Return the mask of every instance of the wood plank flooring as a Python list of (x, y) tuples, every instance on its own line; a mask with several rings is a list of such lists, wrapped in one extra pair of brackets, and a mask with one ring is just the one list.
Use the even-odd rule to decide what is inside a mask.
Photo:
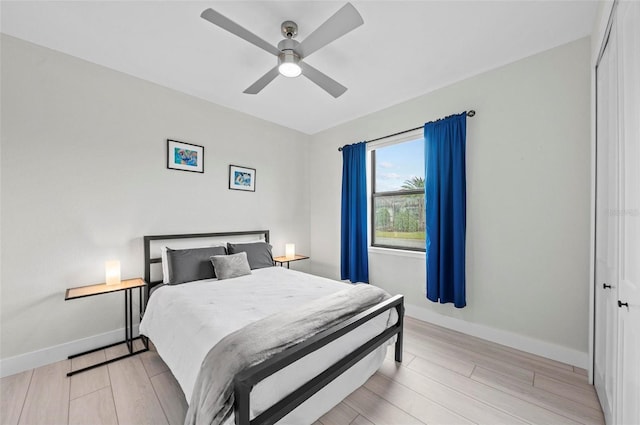
[[(605, 424), (594, 388), (587, 383), (586, 371), (564, 364), (465, 335), (406, 317), (404, 359), (401, 366), (393, 362), (393, 349), (377, 373), (332, 410), (316, 421), (312, 425), (509, 424), (577, 424), (596, 425)], [(4, 378), (0, 381), (1, 397), (0, 425), (83, 425), (102, 424), (125, 425), (133, 424), (174, 425), (183, 423), (187, 407), (187, 402), (176, 380), (156, 352), (150, 351), (67, 378), (67, 372), (120, 354), (125, 347), (114, 347), (69, 361), (63, 361)]]

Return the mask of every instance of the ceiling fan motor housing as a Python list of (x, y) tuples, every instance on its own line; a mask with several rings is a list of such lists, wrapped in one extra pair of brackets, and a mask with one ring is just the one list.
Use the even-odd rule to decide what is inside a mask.
[(290, 50), (293, 51), (297, 48), (300, 43), (297, 41), (289, 38), (281, 40), (278, 44), (277, 48), (282, 51)]

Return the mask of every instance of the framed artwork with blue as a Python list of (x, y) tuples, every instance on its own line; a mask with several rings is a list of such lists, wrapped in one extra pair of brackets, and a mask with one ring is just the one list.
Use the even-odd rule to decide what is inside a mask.
[(250, 191), (255, 192), (255, 188), (256, 170), (251, 168), (244, 167), (235, 165), (230, 165), (229, 170), (229, 189), (235, 190)]
[(203, 146), (167, 139), (167, 168), (178, 170), (204, 173), (204, 148)]

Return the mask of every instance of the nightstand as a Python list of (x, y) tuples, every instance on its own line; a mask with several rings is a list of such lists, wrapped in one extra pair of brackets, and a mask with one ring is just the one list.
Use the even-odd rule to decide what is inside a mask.
[[(148, 340), (140, 336), (133, 338), (133, 309), (132, 304), (133, 290), (138, 288), (139, 294), (140, 317), (142, 315), (143, 309), (143, 291), (146, 286), (146, 282), (140, 278), (135, 279), (123, 280), (118, 284), (108, 285), (104, 283), (67, 289), (65, 295), (65, 301), (80, 298), (121, 291), (125, 291), (125, 339), (122, 341), (69, 356), (68, 359), (70, 359), (124, 343), (126, 343), (128, 350), (127, 354), (96, 364), (67, 373), (67, 377), (79, 373), (88, 370), (128, 357), (147, 351), (148, 351)], [(137, 351), (133, 351), (133, 344), (134, 340), (143, 338), (144, 348)]]
[(275, 257), (274, 259), (274, 263), (281, 266), (281, 268), (285, 262), (287, 264), (287, 268), (290, 268), (290, 262), (302, 260), (309, 259), (310, 257), (302, 255), (296, 255), (291, 257), (283, 256)]

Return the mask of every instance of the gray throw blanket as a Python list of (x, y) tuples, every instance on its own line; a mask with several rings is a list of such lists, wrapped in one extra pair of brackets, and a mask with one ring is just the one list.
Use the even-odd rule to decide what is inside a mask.
[(248, 325), (237, 331), (228, 335), (212, 348), (203, 361), (193, 392), (191, 401), (185, 420), (185, 425), (221, 424), (232, 414), (234, 401), (233, 380), (237, 373), (347, 319), (390, 297), (389, 293), (372, 285), (360, 284), (316, 300), (293, 310), (280, 312)]

